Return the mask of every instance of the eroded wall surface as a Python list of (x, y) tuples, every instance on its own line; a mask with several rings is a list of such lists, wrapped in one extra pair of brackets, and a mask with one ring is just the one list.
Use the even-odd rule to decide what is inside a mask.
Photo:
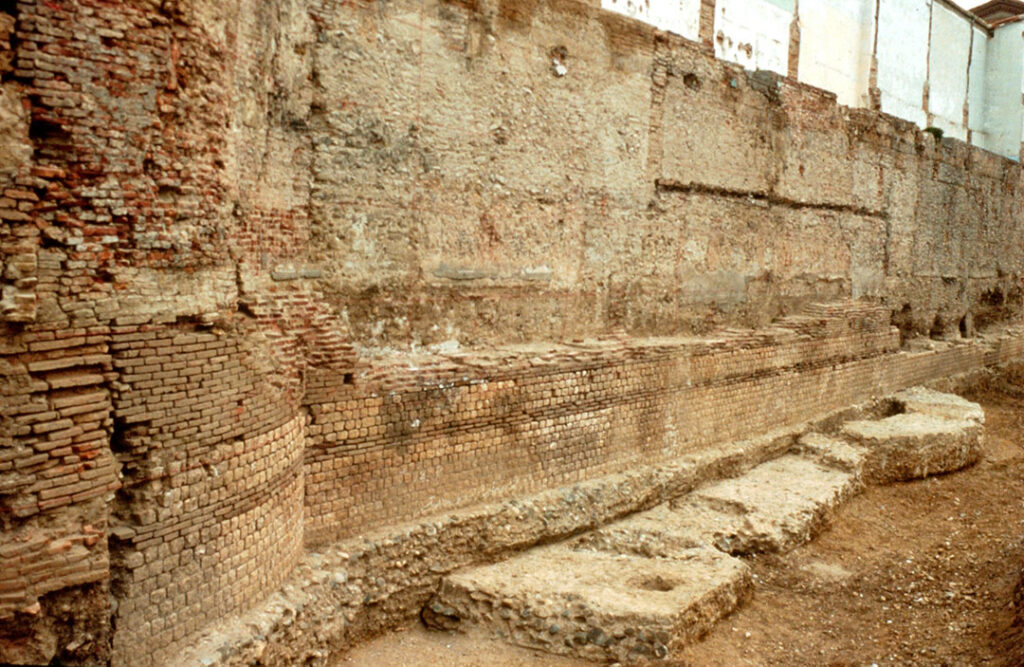
[(311, 412), (306, 501), (306, 541), (314, 546), (351, 537), (383, 523), (419, 519), (470, 503), (491, 502), (579, 482), (634, 465), (661, 462), (795, 423), (863, 399), (867, 379), (859, 359), (880, 357), (898, 350), (899, 336), (884, 309), (851, 305), (834, 314), (782, 319), (775, 327), (702, 339), (606, 340), (553, 349), (483, 355), (461, 355), (419, 364), (415, 372), (400, 365), (376, 377), (369, 386), (344, 385), (332, 374), (312, 374), (307, 399)]
[[(1015, 21), (991, 26), (947, 0), (805, 0), (802, 4), (786, 0), (719, 0), (713, 3), (715, 55), (751, 70), (769, 70), (833, 92), (841, 104), (879, 110), (1013, 159), (1019, 159), (1022, 105), (1014, 90), (1022, 74), (1020, 27)], [(658, 20), (655, 9), (668, 6), (662, 3), (609, 2), (608, 7), (656, 26), (690, 38), (692, 30)], [(987, 112), (993, 103), (1000, 109), (995, 114)]]
[[(154, 3), (141, 1), (22, 3), (6, 19), (12, 31), (3, 84), (12, 109), (8, 119), (11, 150), (5, 154), (0, 267), (4, 304), (0, 340), (0, 394), (2, 400), (0, 479), (3, 573), (0, 577), (0, 662), (47, 664), (53, 657), (71, 663), (165, 664), (208, 622), (244, 608), (279, 584), (301, 554), (305, 418), (300, 409), (302, 364), (344, 356), (347, 349), (305, 279), (282, 281), (276, 289), (260, 288), (283, 263), (286, 278), (294, 256), (304, 257), (308, 190), (299, 148), (283, 163), (267, 152), (308, 143), (275, 95), (302, 61), (290, 39), (303, 39), (285, 3)], [(289, 52), (287, 65), (274, 60), (277, 45)]]
[[(687, 385), (725, 377), (759, 400), (799, 384), (792, 398), (742, 422), (742, 434), (803, 419), (826, 409), (819, 386), (848, 387), (831, 395), (855, 400), (883, 375), (901, 335), (956, 336), (1020, 316), (1020, 168), (953, 140), (940, 142), (893, 117), (838, 107), (833, 96), (787, 79), (715, 60), (714, 3), (700, 2), (695, 43), (585, 2), (336, 2), (323, 0), (132, 2), (23, 2), (1, 16), (0, 87), (0, 331), (0, 661), (167, 663), (212, 621), (247, 609), (281, 585), (304, 548), (435, 511), (563, 484), (649, 459), (697, 451), (741, 434), (730, 421), (715, 422), (715, 405), (736, 395)], [(768, 328), (816, 302), (852, 300), (860, 304), (812, 318), (818, 337)], [(986, 363), (965, 352), (964, 363), (908, 372), (908, 379)], [(580, 348), (545, 360), (553, 341)]]
[[(312, 236), (332, 296), (348, 318), (354, 340), (373, 347), (440, 344), (448, 340), (479, 344), (579, 336), (619, 328), (639, 335), (701, 331), (723, 324), (763, 325), (800, 300), (847, 295), (880, 297), (897, 310), (908, 308), (909, 328), (920, 332), (957, 325), (983, 291), (1016, 292), (1016, 283), (998, 278), (1020, 263), (1018, 245), (995, 240), (1019, 237), (1014, 198), (990, 195), (1019, 188), (1017, 170), (1001, 160), (958, 144), (939, 145), (904, 122), (843, 108), (812, 89), (727, 67), (685, 41), (654, 37), (638, 24), (571, 4), (537, 5), (530, 16), (500, 11), (477, 14), (445, 5), (420, 13), (399, 3), (371, 13), (357, 5), (333, 6), (319, 14), (332, 37), (317, 45), (317, 62), (337, 64), (317, 70)], [(562, 76), (552, 62), (557, 56), (566, 70)]]

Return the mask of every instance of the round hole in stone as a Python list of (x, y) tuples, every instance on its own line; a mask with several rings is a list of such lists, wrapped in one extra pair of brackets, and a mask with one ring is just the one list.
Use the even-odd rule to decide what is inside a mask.
[(677, 582), (659, 575), (655, 575), (636, 580), (634, 583), (637, 587), (644, 590), (658, 592), (668, 592), (673, 590), (676, 586)]

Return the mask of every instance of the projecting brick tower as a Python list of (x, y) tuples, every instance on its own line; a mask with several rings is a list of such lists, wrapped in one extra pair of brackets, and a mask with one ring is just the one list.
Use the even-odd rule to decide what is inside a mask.
[[(306, 144), (268, 129), (285, 111), (267, 96), (274, 74), (270, 35), (287, 33), (265, 2), (221, 7), (220, 3), (114, 2), (22, 2), (1, 15), (3, 84), (0, 99), (0, 291), (0, 522), (0, 662), (46, 663), (56, 655), (66, 662), (167, 663), (179, 645), (211, 621), (243, 609), (279, 585), (302, 551), (304, 417), (299, 409), (303, 367), (349, 367), (350, 349), (302, 270), (272, 278), (279, 267), (300, 264), (308, 244), (308, 193), (298, 175)], [(289, 156), (282, 164), (268, 154)]]

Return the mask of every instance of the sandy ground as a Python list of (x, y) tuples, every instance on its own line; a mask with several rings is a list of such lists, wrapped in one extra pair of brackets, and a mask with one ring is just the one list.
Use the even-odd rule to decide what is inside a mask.
[[(1024, 400), (991, 389), (968, 397), (983, 404), (987, 415), (984, 459), (972, 469), (923, 481), (871, 488), (840, 510), (833, 526), (811, 543), (786, 555), (750, 559), (756, 578), (754, 599), (718, 624), (705, 639), (674, 658), (671, 664), (696, 667), (756, 665), (835, 667), (879, 665), (1024, 666), (1021, 634), (1013, 627), (1013, 597), (1024, 553)], [(477, 635), (430, 632), (417, 624), (381, 637), (336, 658), (335, 665), (388, 666), (449, 665), (455, 667), (568, 666), (589, 664), (518, 648)]]

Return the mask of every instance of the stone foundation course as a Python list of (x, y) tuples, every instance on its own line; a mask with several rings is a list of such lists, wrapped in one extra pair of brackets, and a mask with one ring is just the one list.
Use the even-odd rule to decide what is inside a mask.
[[(847, 423), (885, 421), (902, 404), (891, 396), (751, 440), (737, 441), (703, 454), (685, 456), (658, 466), (634, 466), (630, 471), (496, 505), (485, 505), (436, 517), (392, 531), (385, 530), (308, 553), (283, 588), (268, 603), (234, 621), (216, 625), (183, 664), (202, 659), (211, 664), (291, 664), (298, 660), (321, 660), (375, 629), (410, 618), (410, 607), (434, 626), (449, 629), (479, 623), (510, 641), (569, 654), (622, 660), (621, 654), (652, 656), (691, 640), (746, 595), (742, 563), (726, 552), (749, 554), (788, 550), (811, 538), (826, 525), (842, 502), (863, 487), (870, 451), (841, 435)], [(546, 555), (532, 555), (531, 545), (562, 540), (536, 553), (554, 553), (561, 563), (616, 558), (639, 562), (660, 561), (718, 563), (700, 576), (711, 588), (690, 591), (663, 609), (659, 627), (673, 627), (669, 642), (624, 634), (633, 612), (606, 611), (596, 629), (586, 621), (596, 617), (577, 587), (566, 593), (577, 605), (571, 633), (554, 636), (533, 617), (524, 622), (510, 601), (534, 606), (536, 591), (552, 591), (545, 578), (557, 568), (542, 566), (526, 588), (519, 587), (530, 568), (520, 568), (517, 562), (542, 563)], [(605, 592), (621, 587), (621, 577), (604, 580), (581, 565), (579, 577)], [(473, 595), (468, 584), (481, 557), (499, 565), (482, 567), (486, 591)], [(977, 407), (949, 394), (930, 396), (977, 412)], [(681, 570), (675, 570), (674, 579), (658, 568), (649, 581), (679, 581)], [(592, 632), (606, 646), (584, 643), (581, 638)], [(515, 592), (502, 593), (504, 582), (511, 581)], [(447, 573), (456, 578), (450, 588), (445, 582)], [(604, 592), (591, 595), (592, 600), (605, 600)]]
[(540, 549), (499, 564), (449, 576), (427, 608), (450, 619), (470, 619), (497, 628), (496, 634), (516, 645), (544, 648), (551, 652), (601, 660), (635, 661), (639, 658), (667, 658), (673, 646), (700, 636), (718, 619), (741, 602), (750, 593), (750, 574), (745, 564), (713, 549), (690, 548), (653, 559), (586, 549), (557, 546)]
[(931, 391), (918, 387), (894, 395), (895, 403), (907, 412), (876, 421), (859, 421), (846, 424), (841, 431), (844, 437), (865, 448), (864, 474), (868, 480), (877, 483), (887, 483), (924, 478), (930, 475), (951, 472), (975, 463), (980, 457), (984, 415), (979, 406), (954, 396)]
[(801, 436), (791, 453), (761, 464), (736, 477), (708, 484), (665, 504), (557, 545), (537, 548), (494, 565), (470, 568), (448, 575), (424, 609), (423, 621), (440, 630), (464, 629), (468, 625), (487, 627), (496, 637), (517, 645), (597, 660), (631, 663), (672, 659), (673, 651), (701, 637), (711, 625), (737, 608), (750, 592), (749, 571), (742, 560), (729, 556), (787, 551), (809, 541), (829, 520), (839, 506), (864, 487), (860, 482), (889, 483), (957, 470), (977, 460), (984, 417), (981, 407), (957, 396), (914, 387), (881, 402), (909, 412), (878, 419), (856, 420), (841, 425), (839, 439), (811, 431)]

